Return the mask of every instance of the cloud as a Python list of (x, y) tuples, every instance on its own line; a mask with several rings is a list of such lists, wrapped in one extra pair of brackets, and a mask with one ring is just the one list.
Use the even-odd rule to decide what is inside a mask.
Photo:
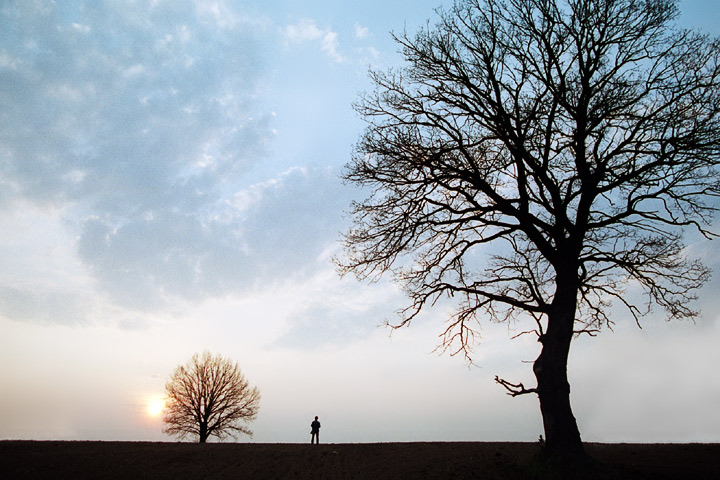
[(276, 282), (306, 276), (316, 268), (316, 262), (329, 242), (334, 242), (341, 227), (340, 213), (348, 198), (336, 173), (329, 170), (310, 171), (305, 169), (292, 169), (278, 178), (256, 184), (237, 192), (230, 198), (188, 209), (162, 209), (125, 218), (119, 223), (112, 217), (91, 216), (85, 219), (78, 241), (78, 254), (89, 265), (105, 291), (119, 303), (135, 309), (156, 309), (171, 305), (179, 298), (199, 301), (204, 298), (252, 291)]
[(295, 44), (307, 42), (319, 42), (320, 50), (334, 61), (340, 63), (344, 61), (344, 57), (338, 51), (339, 44), (338, 39), (338, 34), (328, 28), (320, 29), (314, 20), (310, 19), (303, 19), (294, 24), (288, 25), (283, 29), (283, 34), (286, 44)]
[[(82, 3), (72, 6), (18, 2), (7, 5), (0, 13), (0, 30), (17, 34), (0, 49), (0, 179), (0, 206), (9, 218), (33, 204), (33, 210), (61, 211), (61, 218), (53, 218), (53, 227), (63, 233), (53, 241), (73, 253), (62, 257), (66, 268), (81, 268), (88, 277), (79, 282), (115, 306), (139, 312), (167, 310), (181, 302), (231, 294), (313, 270), (317, 257), (335, 240), (348, 196), (335, 171), (294, 168), (281, 175), (249, 185), (245, 176), (267, 158), (275, 135), (273, 112), (261, 102), (267, 53), (260, 46), (266, 32), (263, 22), (250, 19), (222, 2), (177, 3), (173, 2), (134, 5)], [(66, 290), (57, 276), (52, 285), (38, 283), (41, 275), (24, 275), (22, 268), (4, 259), (0, 286), (7, 299), (1, 306), (3, 314), (20, 319), (47, 319)], [(297, 39), (314, 38), (331, 57), (336, 53), (337, 38), (328, 30), (316, 31), (309, 24), (289, 36)], [(93, 309), (83, 296), (76, 299), (65, 317), (81, 317)], [(44, 233), (30, 232), (26, 238), (40, 240)]]
[(359, 285), (355, 279), (348, 279), (342, 282), (327, 282), (327, 276), (332, 276), (335, 272), (323, 272), (312, 279), (305, 288), (305, 301), (289, 316), (288, 329), (267, 348), (274, 349), (287, 349), (309, 351), (322, 351), (342, 347), (368, 338), (374, 332), (380, 330), (386, 335), (390, 335), (390, 330), (385, 328), (385, 321), (397, 321), (396, 314), (406, 300), (398, 287), (386, 281), (373, 285)]
[(284, 29), (284, 36), (287, 42), (292, 43), (298, 43), (308, 41), (316, 40), (323, 37), (324, 34), (322, 30), (317, 27), (315, 20), (309, 19), (303, 19), (294, 24), (288, 25)]
[(343, 185), (334, 169), (328, 168), (317, 169), (293, 168), (274, 181), (263, 183), (261, 197), (247, 212), (243, 220), (243, 236), (249, 254), (259, 259), (259, 274), (269, 274), (274, 277), (300, 275), (320, 260), (327, 262), (322, 256), (329, 245), (335, 244), (344, 225), (342, 213), (349, 203), (353, 192)]
[(204, 21), (210, 21), (219, 28), (224, 29), (233, 29), (239, 25), (247, 23), (248, 19), (240, 14), (225, 1), (221, 0), (199, 0), (195, 2), (195, 8), (199, 18)]
[[(262, 56), (255, 48), (257, 32), (247, 28), (231, 32), (220, 32), (196, 19), (186, 24), (173, 23), (174, 15), (158, 8), (133, 16), (118, 4), (118, 11), (98, 11), (81, 7), (78, 19), (65, 17), (72, 14), (57, 7), (42, 13), (21, 11), (25, 3), (15, 5), (17, 19), (32, 17), (33, 21), (15, 20), (11, 24), (21, 35), (7, 47), (7, 56), (19, 67), (2, 75), (3, 103), (6, 107), (2, 144), (6, 174), (20, 187), (22, 196), (41, 201), (78, 200), (114, 192), (122, 196), (137, 183), (149, 194), (174, 187), (172, 176), (178, 176), (197, 165), (199, 159), (208, 154), (215, 160), (213, 175), (220, 175), (258, 161), (272, 135), (268, 115), (257, 111), (254, 103), (263, 69)], [(72, 29), (61, 28), (65, 22), (87, 24), (90, 33), (80, 35)], [(65, 175), (72, 171), (82, 174), (81, 182)]]
[(92, 303), (85, 297), (85, 302), (81, 304), (82, 295), (67, 295), (62, 292), (47, 291), (35, 292), (19, 288), (0, 286), (0, 314), (9, 316), (18, 320), (44, 324), (81, 324), (87, 321), (86, 312)]
[(359, 39), (363, 39), (369, 36), (369, 29), (368, 27), (362, 26), (358, 23), (355, 23), (354, 28), (355, 37)]
[(338, 46), (337, 33), (333, 32), (327, 32), (323, 37), (321, 44), (321, 50), (327, 54), (331, 58), (335, 61), (339, 63), (344, 60), (342, 56), (338, 53)]

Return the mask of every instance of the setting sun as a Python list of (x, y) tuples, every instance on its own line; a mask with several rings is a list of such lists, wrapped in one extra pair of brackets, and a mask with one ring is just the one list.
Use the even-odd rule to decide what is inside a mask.
[(163, 411), (165, 407), (165, 403), (164, 399), (160, 398), (154, 398), (149, 401), (147, 406), (147, 410), (148, 414), (155, 417), (160, 415)]

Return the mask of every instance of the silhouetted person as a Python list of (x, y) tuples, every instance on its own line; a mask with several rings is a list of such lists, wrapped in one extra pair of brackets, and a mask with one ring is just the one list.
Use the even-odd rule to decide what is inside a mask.
[(311, 427), (311, 444), (315, 443), (319, 445), (319, 432), (321, 425), (319, 421), (318, 420), (318, 416), (315, 416), (315, 418), (313, 422), (312, 420)]

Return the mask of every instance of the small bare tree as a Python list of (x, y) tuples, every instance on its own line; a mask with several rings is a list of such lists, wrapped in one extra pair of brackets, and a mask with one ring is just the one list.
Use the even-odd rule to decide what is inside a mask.
[(176, 367), (166, 386), (167, 404), (164, 419), (166, 426), (162, 432), (183, 438), (189, 435), (197, 435), (200, 443), (205, 443), (208, 438), (213, 435), (220, 439), (241, 434), (252, 436), (252, 431), (242, 424), (255, 420), (259, 408), (260, 394), (257, 387), (251, 387), (236, 363), (220, 355), (212, 355), (206, 351), (202, 355), (194, 354), (187, 364)]

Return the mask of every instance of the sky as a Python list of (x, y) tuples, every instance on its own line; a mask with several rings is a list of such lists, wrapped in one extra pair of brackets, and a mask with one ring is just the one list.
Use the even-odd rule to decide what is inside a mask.
[[(511, 340), (524, 326), (482, 323), (482, 337), (474, 352), (475, 367), (460, 358), (433, 353), (447, 313), (443, 306), (426, 312), (408, 328), (391, 332), (382, 326), (407, 299), (388, 278), (372, 284), (339, 277), (330, 258), (340, 253), (339, 234), (348, 227), (348, 204), (364, 194), (338, 178), (364, 126), (351, 104), (370, 88), (368, 68), (383, 70), (403, 64), (390, 32), (414, 31), (435, 18), (434, 8), (450, 3), (436, 0), (342, 2), (336, 1), (111, 0), (101, 1), (2, 0), (0, 8), (0, 439), (119, 440), (170, 441), (152, 407), (163, 397), (165, 383), (175, 367), (204, 349), (234, 359), (263, 396), (253, 435), (238, 440), (258, 442), (307, 442), (311, 418), (320, 416), (324, 442), (453, 441), (535, 441), (543, 430), (536, 396), (510, 397), (493, 380), (496, 375), (533, 386), (531, 363), (540, 349), (530, 335)], [(572, 404), (584, 440), (608, 442), (719, 442), (720, 360), (720, 274), (699, 292), (700, 315), (695, 322), (666, 322), (661, 311), (647, 316), (639, 329), (623, 310), (614, 311), (615, 330), (574, 341), (569, 362)], [(682, 0), (679, 24), (720, 36), (720, 5), (713, 0)], [(688, 251), (720, 273), (716, 243), (688, 237)]]

